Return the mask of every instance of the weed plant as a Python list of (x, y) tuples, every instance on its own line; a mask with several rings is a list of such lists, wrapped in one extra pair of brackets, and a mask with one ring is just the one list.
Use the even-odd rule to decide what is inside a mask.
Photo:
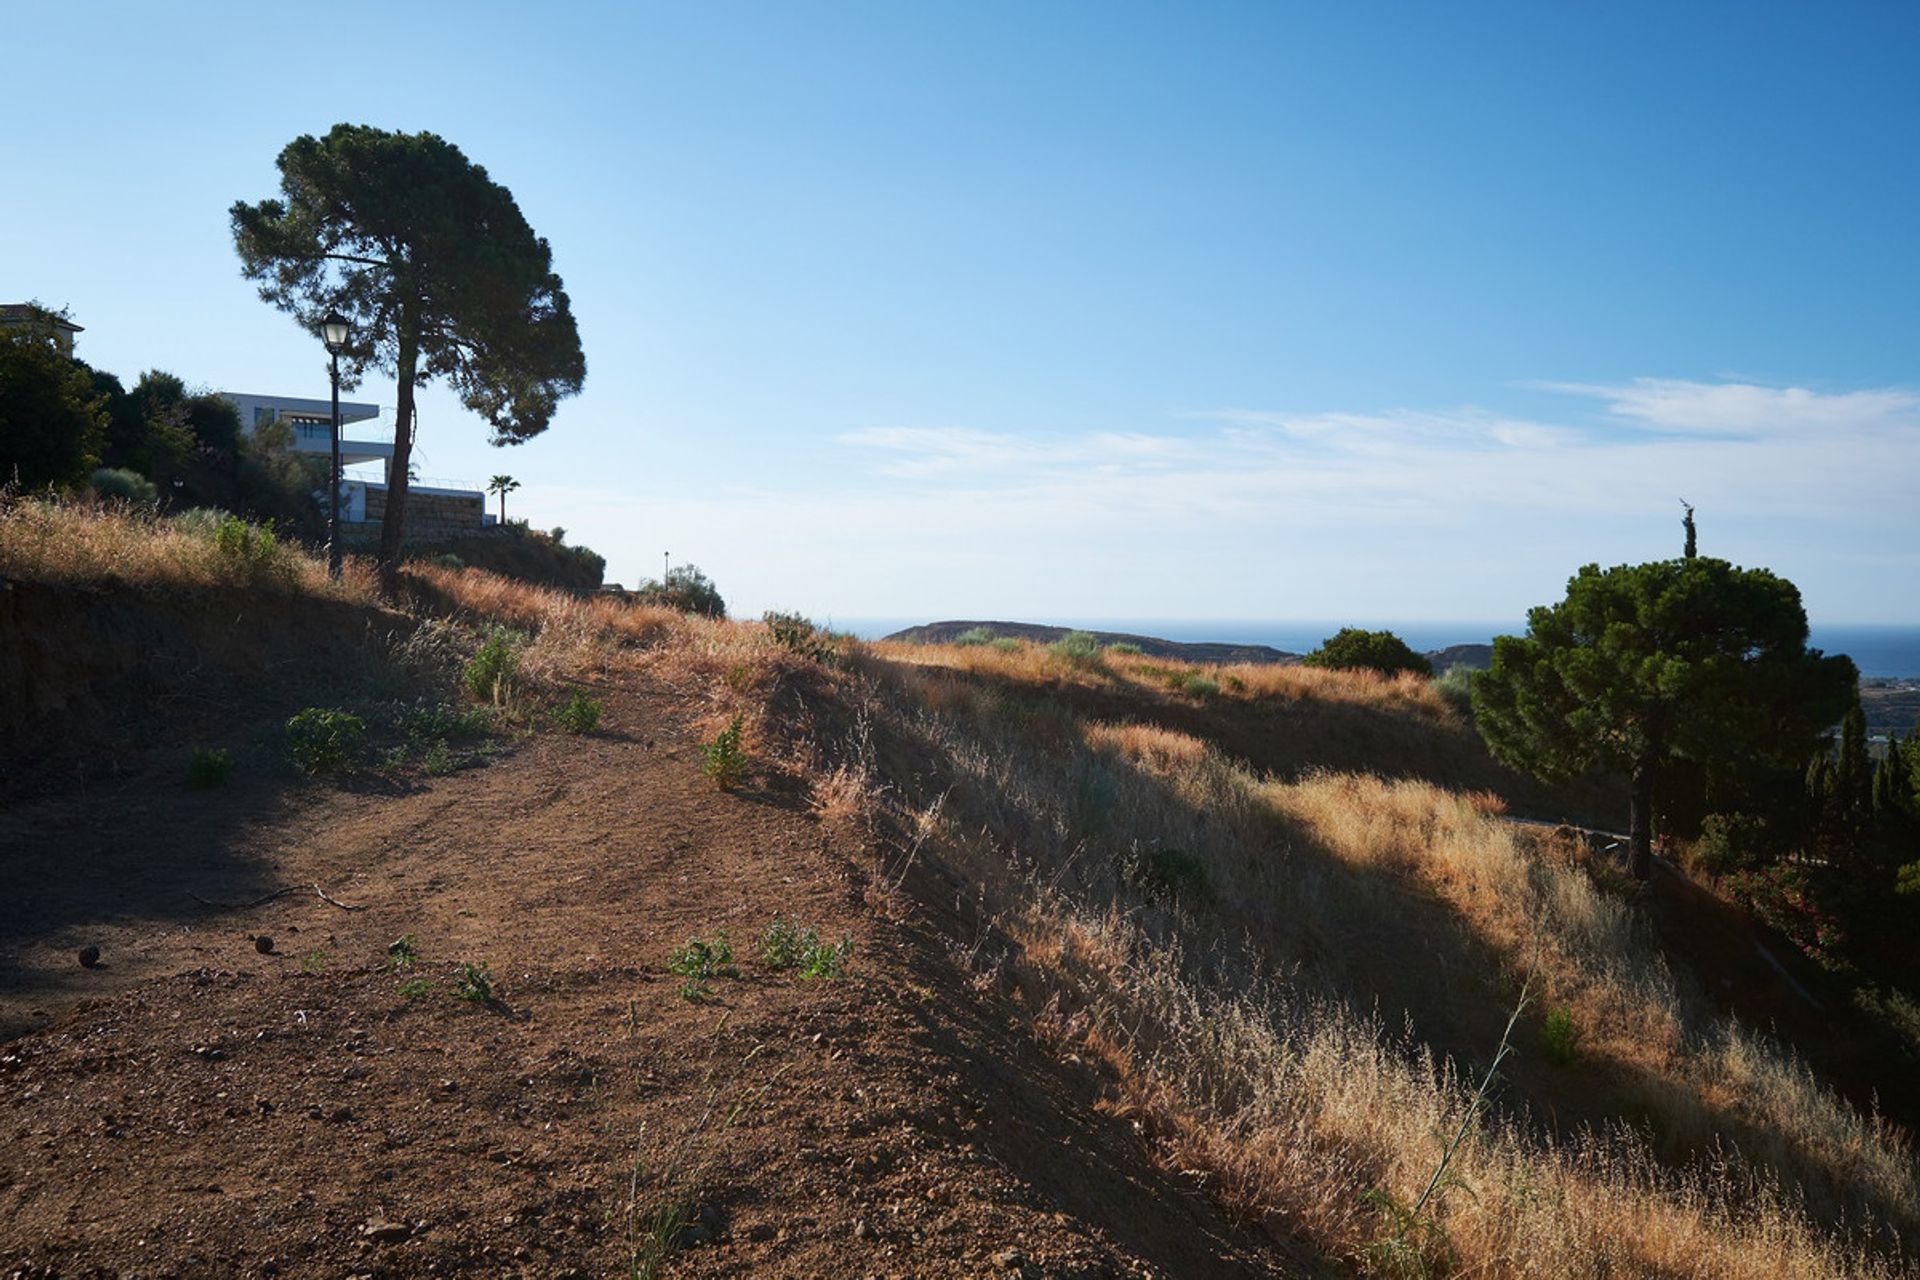
[(195, 789), (211, 789), (224, 786), (231, 776), (232, 762), (229, 751), (224, 748), (199, 748), (194, 750), (189, 761), (187, 774), (189, 786)]
[(1570, 1011), (1564, 1007), (1556, 1006), (1548, 1009), (1543, 1022), (1541, 1036), (1544, 1051), (1549, 1061), (1564, 1066), (1573, 1063), (1577, 1057), (1581, 1035)]
[(519, 668), (519, 656), (509, 634), (503, 629), (495, 628), (489, 634), (481, 648), (465, 666), (462, 676), (464, 685), (475, 698), (497, 705), (504, 704), (511, 692), (512, 684)]
[(727, 933), (721, 930), (711, 942), (695, 936), (671, 954), (667, 967), (669, 972), (683, 979), (678, 993), (683, 1000), (699, 1002), (714, 998), (710, 983), (714, 977), (738, 978), (738, 970), (733, 963), (733, 956)]
[(952, 642), (954, 645), (964, 647), (990, 644), (995, 638), (993, 631), (986, 626), (976, 626), (967, 629), (955, 636)]
[(703, 750), (703, 770), (722, 792), (732, 790), (744, 777), (749, 761), (741, 743), (743, 732), (743, 717), (737, 716)]
[(578, 688), (573, 688), (567, 702), (554, 712), (554, 720), (567, 732), (578, 735), (591, 733), (598, 727), (602, 714), (602, 706), (598, 701), (588, 696)]
[(472, 1003), (491, 1004), (495, 998), (492, 976), (486, 963), (463, 962), (459, 965), (455, 980), (454, 993), (458, 998)]
[(844, 937), (838, 945), (823, 944), (813, 926), (802, 926), (793, 921), (777, 918), (758, 936), (757, 947), (760, 962), (767, 967), (778, 970), (796, 970), (800, 979), (840, 978), (853, 951), (852, 940)]
[(358, 716), (336, 709), (309, 707), (292, 716), (286, 724), (286, 744), (288, 753), (296, 765), (309, 774), (341, 769), (351, 763), (364, 738), (365, 724)]
[(1104, 652), (1093, 633), (1082, 631), (1070, 631), (1048, 646), (1047, 651), (1056, 658), (1076, 667), (1090, 669), (1101, 665)]

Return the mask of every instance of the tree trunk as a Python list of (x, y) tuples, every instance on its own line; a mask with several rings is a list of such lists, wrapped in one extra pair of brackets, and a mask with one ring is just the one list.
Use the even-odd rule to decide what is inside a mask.
[(1630, 845), (1629, 870), (1634, 879), (1645, 881), (1650, 879), (1652, 872), (1651, 829), (1653, 818), (1654, 784), (1654, 764), (1650, 759), (1644, 758), (1635, 764), (1631, 777), (1630, 808)]
[(394, 447), (388, 469), (388, 489), (381, 534), (379, 564), (383, 579), (391, 585), (399, 564), (402, 543), (413, 430), (415, 384), (418, 356), (418, 339), (412, 328), (412, 309), (403, 305), (400, 315), (396, 368), (397, 391)]

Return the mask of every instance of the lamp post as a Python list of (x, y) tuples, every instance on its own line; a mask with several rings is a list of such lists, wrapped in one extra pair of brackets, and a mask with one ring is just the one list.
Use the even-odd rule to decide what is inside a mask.
[(339, 538), (341, 467), (341, 427), (339, 401), (339, 377), (338, 356), (347, 343), (350, 331), (350, 322), (335, 312), (327, 315), (321, 322), (322, 338), (330, 357), (332, 405), (331, 420), (331, 460), (329, 478), (328, 569), (331, 578), (339, 579), (342, 569), (342, 550)]

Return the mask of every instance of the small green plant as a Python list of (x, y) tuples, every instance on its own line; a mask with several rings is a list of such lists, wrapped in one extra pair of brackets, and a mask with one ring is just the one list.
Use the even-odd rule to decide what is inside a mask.
[(574, 687), (567, 702), (554, 713), (554, 719), (567, 732), (578, 735), (590, 733), (598, 726), (602, 713), (601, 703)]
[(1116, 642), (1106, 646), (1106, 653), (1117, 656), (1139, 656), (1143, 651), (1139, 645), (1131, 642)]
[(743, 730), (743, 717), (735, 716), (726, 729), (722, 730), (713, 741), (703, 748), (703, 771), (723, 791), (732, 790), (745, 776), (748, 758), (741, 744)]
[(711, 943), (696, 936), (672, 953), (667, 966), (669, 972), (682, 978), (679, 993), (682, 999), (695, 1002), (712, 999), (710, 980), (715, 977), (738, 977), (727, 933), (720, 931)]
[(850, 937), (844, 936), (838, 945), (816, 944), (805, 952), (799, 966), (798, 976), (803, 980), (836, 979), (843, 976), (844, 969), (853, 952), (853, 944)]
[(518, 655), (507, 634), (496, 628), (489, 635), (482, 647), (465, 666), (462, 678), (466, 687), (474, 697), (499, 705), (505, 701), (518, 668)]
[(1212, 697), (1218, 694), (1220, 686), (1214, 679), (1200, 672), (1191, 670), (1176, 670), (1167, 672), (1164, 678), (1169, 689), (1200, 698)]
[(1073, 666), (1085, 668), (1097, 667), (1101, 662), (1103, 652), (1098, 640), (1092, 633), (1084, 631), (1069, 631), (1047, 648), (1049, 653)]
[(410, 969), (417, 963), (419, 956), (415, 935), (409, 933), (391, 943), (388, 948), (388, 963), (391, 970), (398, 971)]
[(210, 789), (223, 786), (230, 777), (232, 765), (230, 754), (225, 748), (198, 748), (193, 751), (188, 766), (188, 784), (195, 789)]
[(454, 992), (458, 998), (474, 1003), (489, 1004), (494, 1000), (493, 980), (488, 967), (485, 963), (462, 962), (459, 966), (455, 981)]
[(422, 760), (423, 769), (430, 776), (445, 776), (454, 770), (454, 761), (450, 746), (446, 740), (442, 739), (431, 743)]
[(989, 641), (989, 647), (1002, 654), (1015, 652), (1022, 647), (1022, 641), (1013, 637), (999, 637)]
[(226, 516), (213, 530), (214, 545), (222, 560), (232, 567), (248, 575), (278, 567), (281, 556), (280, 543), (270, 524), (257, 527), (235, 516)]
[(308, 975), (317, 975), (323, 973), (326, 968), (326, 957), (324, 951), (315, 948), (303, 958), (301, 964), (301, 973)]
[(422, 976), (416, 976), (399, 982), (396, 987), (396, 993), (408, 1000), (417, 999), (430, 993), (433, 987), (432, 980)]
[(359, 749), (365, 730), (364, 722), (356, 715), (333, 709), (309, 707), (290, 718), (286, 726), (286, 742), (289, 755), (300, 768), (310, 774), (345, 767)]
[(975, 626), (965, 630), (954, 637), (953, 644), (962, 647), (986, 645), (994, 641), (995, 637), (991, 629), (984, 626)]
[(810, 927), (802, 927), (793, 921), (777, 918), (762, 931), (757, 941), (758, 956), (761, 963), (770, 968), (783, 970), (798, 967), (807, 951), (819, 944), (817, 931)]
[(1573, 1019), (1570, 1011), (1563, 1007), (1554, 1006), (1547, 1011), (1542, 1028), (1542, 1043), (1548, 1060), (1558, 1065), (1568, 1065), (1576, 1059), (1581, 1033)]

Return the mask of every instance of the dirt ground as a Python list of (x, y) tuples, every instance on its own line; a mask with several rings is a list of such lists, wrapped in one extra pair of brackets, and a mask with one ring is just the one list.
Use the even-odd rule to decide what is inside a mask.
[[(1102, 1086), (1087, 1067), (1042, 1053), (1005, 997), (970, 980), (925, 909), (874, 889), (872, 851), (813, 819), (791, 786), (763, 776), (724, 796), (702, 775), (692, 704), (636, 675), (602, 688), (606, 727), (588, 738), (542, 734), (485, 765), (434, 779), (246, 780), (201, 793), (180, 786), (176, 760), (12, 805), (0, 821), (0, 1276), (645, 1276), (653, 1240), (686, 1223), (660, 1273), (673, 1276), (1242, 1276), (1321, 1272), (1291, 1247), (1225, 1222), (1193, 1181), (1161, 1170), (1129, 1123), (1096, 1110)], [(752, 939), (778, 916), (855, 945), (844, 978), (810, 981), (756, 963)], [(686, 1001), (665, 962), (679, 944), (728, 932), (739, 975), (712, 979), (712, 1000)], [(486, 964), (495, 998), (480, 1003), (453, 994), (462, 964)], [(412, 934), (419, 961), (396, 972), (389, 944)], [(101, 948), (97, 968), (76, 962), (84, 946)]]

